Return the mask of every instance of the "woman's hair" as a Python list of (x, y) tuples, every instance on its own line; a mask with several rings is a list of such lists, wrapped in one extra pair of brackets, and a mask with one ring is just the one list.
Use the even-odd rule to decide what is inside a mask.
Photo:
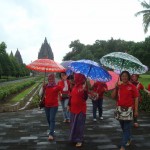
[(124, 73), (128, 75), (128, 79), (129, 81), (131, 77), (129, 72), (127, 71), (122, 71), (120, 75), (120, 82), (121, 80), (122, 82), (121, 77)]
[(139, 78), (139, 75), (137, 74), (132, 74), (131, 77), (133, 76), (137, 76), (135, 77)]
[(62, 74), (66, 75), (66, 72), (61, 72), (59, 75), (59, 76), (61, 80), (61, 76)]

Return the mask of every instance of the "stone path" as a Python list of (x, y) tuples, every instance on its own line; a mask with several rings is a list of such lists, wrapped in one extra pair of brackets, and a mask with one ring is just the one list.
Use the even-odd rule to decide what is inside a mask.
[[(90, 100), (87, 101), (88, 106), (86, 123), (85, 136), (85, 140), (82, 148), (77, 148), (73, 145), (68, 142), (69, 130), (69, 124), (63, 122), (61, 110), (61, 105), (57, 114), (56, 130), (55, 133), (56, 136), (54, 141), (50, 142), (47, 140), (48, 136), (47, 134), (48, 130), (47, 122), (45, 116), (45, 114), (43, 110), (36, 109), (16, 112), (0, 113), (0, 150), (74, 150), (78, 149), (85, 150), (118, 150), (117, 146), (121, 139), (121, 132), (119, 124), (113, 117), (113, 113), (115, 106), (114, 101), (109, 99), (105, 98), (104, 103), (104, 120), (98, 120), (96, 123), (92, 121), (92, 105)], [(126, 149), (129, 150), (150, 150), (150, 113), (140, 113), (139, 119), (140, 127), (136, 129), (133, 127), (133, 141), (131, 146)]]

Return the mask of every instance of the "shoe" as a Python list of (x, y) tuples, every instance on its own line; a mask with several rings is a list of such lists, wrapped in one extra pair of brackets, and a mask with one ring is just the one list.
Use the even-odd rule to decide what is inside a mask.
[(63, 122), (66, 123), (67, 121), (65, 118)]
[(139, 127), (139, 124), (138, 123), (134, 123), (134, 127), (137, 128)]
[(49, 135), (48, 140), (50, 141), (54, 140), (54, 137), (51, 135)]
[(95, 122), (98, 120), (95, 118), (92, 120)]
[(103, 117), (100, 117), (100, 120), (103, 120)]
[(125, 150), (125, 149), (122, 145), (120, 149), (121, 150)]
[(127, 144), (126, 142), (126, 146), (130, 146), (131, 142), (131, 140), (128, 140)]
[(76, 147), (82, 147), (82, 143), (80, 142), (79, 141), (76, 145)]

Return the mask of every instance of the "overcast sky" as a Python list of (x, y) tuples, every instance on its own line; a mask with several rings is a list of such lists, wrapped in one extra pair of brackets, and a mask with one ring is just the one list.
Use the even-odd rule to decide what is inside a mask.
[(39, 50), (46, 36), (48, 42), (50, 45), (54, 54), (54, 58), (57, 62), (61, 63), (63, 57), (68, 52), (72, 50), (68, 47), (71, 41), (78, 40), (84, 44), (93, 44), (97, 40), (108, 40), (112, 37), (115, 39), (119, 39), (129, 41), (144, 41), (149, 34), (150, 33), (144, 34), (142, 23), (142, 16), (135, 17), (135, 13), (143, 9), (138, 0), (0, 0), (0, 43), (5, 42), (7, 46), (7, 53), (13, 52), (15, 54), (17, 47), (20, 52), (24, 63), (28, 64), (29, 63), (37, 59)]

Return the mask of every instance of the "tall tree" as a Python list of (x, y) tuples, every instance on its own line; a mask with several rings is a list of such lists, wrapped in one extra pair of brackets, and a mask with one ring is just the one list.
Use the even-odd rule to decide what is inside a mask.
[(144, 2), (141, 2), (142, 7), (143, 5), (144, 10), (140, 11), (135, 14), (135, 16), (141, 15), (142, 13), (143, 17), (143, 20), (144, 32), (147, 33), (149, 25), (150, 25), (150, 3), (149, 5), (146, 1), (142, 1)]
[(20, 53), (18, 49), (17, 50), (15, 54), (15, 57), (19, 64), (23, 64), (23, 61)]

